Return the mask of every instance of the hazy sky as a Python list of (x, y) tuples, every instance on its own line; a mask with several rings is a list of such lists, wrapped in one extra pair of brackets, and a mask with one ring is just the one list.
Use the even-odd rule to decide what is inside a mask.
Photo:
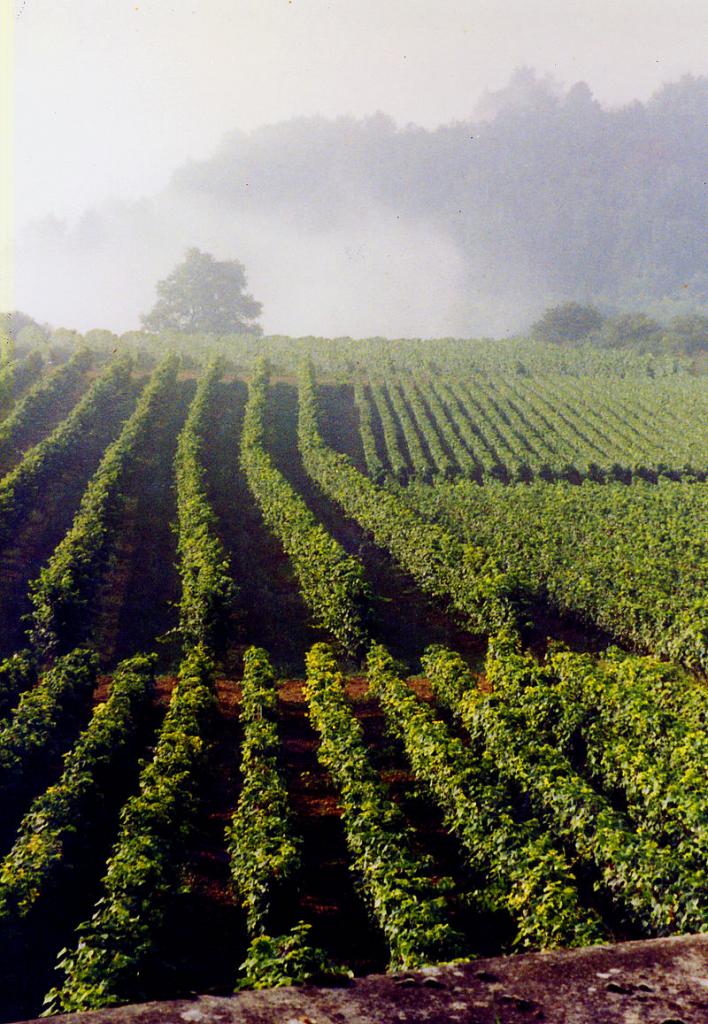
[(366, 114), (381, 109), (403, 124), (412, 121), (429, 126), (470, 116), (483, 91), (502, 87), (516, 67), (527, 64), (568, 84), (585, 79), (601, 102), (615, 104), (649, 96), (656, 88), (686, 72), (704, 73), (708, 18), (707, 0), (337, 0), (137, 0), (15, 0), (15, 206), (17, 227), (50, 211), (69, 217), (110, 196), (132, 197), (155, 192), (185, 158), (207, 156), (228, 129), (245, 129), (301, 114)]

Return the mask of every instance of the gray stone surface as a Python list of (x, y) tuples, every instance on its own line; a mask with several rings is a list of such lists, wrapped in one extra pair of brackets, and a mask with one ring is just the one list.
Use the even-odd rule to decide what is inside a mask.
[(425, 969), (421, 972), (364, 977), (342, 988), (284, 988), (260, 992), (245, 992), (233, 997), (202, 996), (194, 999), (141, 1004), (110, 1010), (54, 1017), (56, 1024), (246, 1024), (456, 1024), (515, 1024), (538, 1021), (560, 1024), (708, 1024), (708, 935), (679, 937), (595, 947), (581, 950), (520, 955)]

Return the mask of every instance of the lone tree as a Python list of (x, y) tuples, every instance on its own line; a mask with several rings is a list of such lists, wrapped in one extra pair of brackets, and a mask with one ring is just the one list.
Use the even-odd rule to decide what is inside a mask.
[(191, 247), (186, 253), (185, 259), (163, 280), (157, 283), (158, 300), (151, 311), (140, 318), (144, 328), (149, 331), (175, 331), (183, 333), (217, 333), (222, 334), (261, 333), (261, 327), (255, 322), (262, 310), (261, 304), (245, 293), (246, 277), (243, 265), (237, 261), (218, 261), (210, 254)]

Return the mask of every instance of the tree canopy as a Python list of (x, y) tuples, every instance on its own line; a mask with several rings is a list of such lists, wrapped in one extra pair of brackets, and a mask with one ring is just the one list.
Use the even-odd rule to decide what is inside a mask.
[(17, 341), (21, 332), (29, 328), (36, 328), (45, 339), (48, 333), (46, 327), (41, 327), (34, 318), (19, 310), (0, 312), (0, 336)]
[(247, 283), (244, 266), (236, 260), (218, 261), (210, 254), (194, 247), (187, 250), (184, 260), (164, 279), (157, 284), (158, 299), (151, 311), (140, 318), (144, 328), (149, 331), (176, 331), (182, 333), (212, 333), (223, 334), (262, 333), (256, 321), (262, 310), (262, 305), (245, 292)]
[(586, 339), (594, 331), (598, 330), (602, 326), (604, 319), (603, 315), (594, 307), (582, 305), (576, 302), (569, 302), (548, 308), (531, 329), (532, 335), (541, 340), (557, 344), (577, 343)]
[(632, 348), (638, 351), (655, 353), (672, 352), (692, 356), (708, 351), (708, 318), (700, 313), (673, 317), (668, 323), (662, 323), (642, 312), (634, 311), (605, 316), (594, 307), (569, 302), (547, 308), (541, 318), (530, 328), (530, 335), (539, 340), (563, 346), (590, 344), (600, 348)]

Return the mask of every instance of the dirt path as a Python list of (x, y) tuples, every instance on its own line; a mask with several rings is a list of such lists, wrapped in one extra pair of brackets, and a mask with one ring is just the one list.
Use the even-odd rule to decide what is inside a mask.
[(188, 888), (172, 902), (166, 935), (168, 940), (163, 952), (166, 982), (170, 990), (183, 992), (198, 991), (226, 993), (232, 992), (246, 946), (244, 916), (233, 893), (224, 833), (238, 801), (240, 751), (242, 735), (239, 720), (240, 685), (236, 681), (219, 679), (217, 683), (218, 709), (213, 731), (208, 771), (195, 835), (185, 862), (184, 880)]
[(173, 527), (177, 519), (173, 464), (178, 436), (194, 392), (194, 381), (181, 381), (170, 401), (165, 403), (128, 474), (124, 487), (125, 509), (117, 535), (115, 557), (97, 596), (97, 619), (95, 631), (95, 644), (105, 667), (114, 667), (120, 660), (140, 652), (157, 651), (160, 671), (175, 670), (179, 659), (179, 637), (157, 642), (177, 627), (180, 584), (177, 570), (176, 536)]
[(397, 567), (387, 552), (373, 543), (366, 533), (352, 520), (345, 518), (337, 506), (316, 487), (304, 471), (297, 447), (297, 389), (290, 385), (276, 384), (270, 391), (267, 413), (267, 432), (269, 448), (276, 464), (306, 502), (315, 515), (348, 552), (361, 559), (374, 597), (371, 630), (372, 637), (387, 646), (394, 656), (404, 661), (410, 670), (418, 670), (420, 656), (429, 644), (440, 643), (457, 649), (472, 665), (479, 666), (486, 647), (486, 641), (467, 632), (439, 605), (429, 600), (411, 579)]
[(354, 399), (354, 389), (352, 385), (329, 385), (319, 389), (320, 408), (320, 424), (323, 437), (327, 444), (350, 457), (359, 471), (366, 474), (366, 464), (359, 431), (359, 415)]
[(383, 969), (388, 959), (383, 937), (371, 922), (363, 902), (354, 885), (336, 791), (328, 773), (321, 768), (317, 758), (318, 738), (309, 722), (303, 680), (291, 680), (279, 686), (279, 725), (289, 796), (294, 815), (294, 828), (304, 838), (303, 867), (300, 878), (297, 912), (313, 926), (313, 942), (325, 948), (334, 960), (346, 964), (358, 974)]
[(118, 435), (122, 422), (132, 408), (136, 392), (134, 387), (123, 401), (114, 405), (108, 414), (97, 423), (95, 430), (85, 436), (80, 447), (63, 463), (61, 471), (54, 474), (49, 484), (43, 487), (32, 510), (18, 527), (11, 542), (0, 551), (0, 656), (4, 657), (24, 645), (24, 617), (32, 609), (28, 597), (28, 583), (34, 579), (70, 526), (88, 481), (97, 467), (107, 445)]
[[(381, 706), (369, 689), (365, 678), (347, 679), (346, 689), (354, 714), (361, 726), (370, 757), (391, 797), (401, 810), (412, 831), (415, 846), (420, 855), (430, 861), (431, 878), (449, 878), (455, 886), (447, 898), (449, 920), (464, 936), (463, 948), (466, 955), (489, 955), (495, 953), (514, 936), (511, 922), (500, 915), (482, 918), (465, 905), (465, 897), (485, 881), (474, 875), (467, 866), (463, 851), (444, 825), (440, 811), (428, 794), (425, 787), (417, 783), (402, 744), (389, 734)], [(426, 680), (418, 679), (412, 688), (425, 703), (434, 703)]]
[(320, 635), (311, 627), (308, 613), (288, 560), (277, 540), (267, 531), (239, 466), (239, 438), (246, 397), (246, 385), (240, 382), (221, 385), (217, 401), (214, 405), (206, 441), (207, 482), (209, 497), (217, 517), (220, 534), (231, 560), (232, 573), (237, 589), (234, 613), (228, 631), (224, 672), (240, 676), (242, 654), (246, 646), (254, 644), (265, 648), (279, 673), (284, 676), (304, 674), (304, 653)]
[[(137, 790), (141, 759), (149, 757), (152, 743), (167, 706), (175, 678), (158, 679), (154, 704), (147, 708), (133, 743), (115, 765), (98, 801), (91, 805), (90, 815), (82, 821), (76, 835), (68, 837), (65, 849), (66, 862), (73, 867), (60, 869), (49, 889), (44, 891), (33, 912), (19, 927), (0, 931), (0, 1020), (7, 1022), (40, 1014), (44, 994), (61, 979), (55, 968), (59, 950), (76, 944), (76, 926), (91, 917), (96, 900), (101, 896), (101, 880), (105, 873), (106, 863), (117, 835), (120, 810), (131, 794)], [(111, 676), (101, 676), (94, 692), (94, 704), (105, 700), (110, 690)], [(58, 778), (62, 766), (56, 764), (51, 783)]]

